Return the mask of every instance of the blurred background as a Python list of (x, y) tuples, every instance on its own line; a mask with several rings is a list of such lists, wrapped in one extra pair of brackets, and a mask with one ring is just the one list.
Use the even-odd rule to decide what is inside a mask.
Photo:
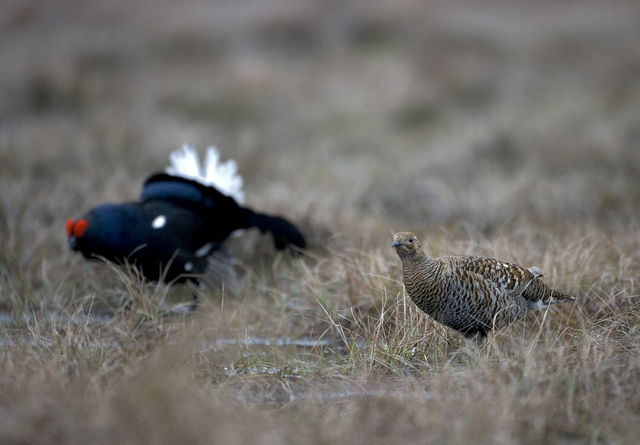
[[(62, 221), (100, 202), (134, 199), (145, 176), (166, 166), (168, 153), (186, 142), (201, 148), (216, 144), (226, 158), (236, 158), (245, 179), (249, 205), (291, 216), (320, 242), (327, 233), (379, 237), (397, 230), (463, 229), (491, 235), (513, 227), (560, 228), (578, 225), (608, 228), (637, 220), (640, 198), (640, 3), (633, 1), (517, 1), (247, 0), (129, 1), (113, 0), (57, 1), (3, 0), (0, 18), (0, 215), (6, 226), (17, 220), (34, 222), (30, 243), (54, 235), (63, 243)], [(40, 230), (55, 224), (57, 233)]]

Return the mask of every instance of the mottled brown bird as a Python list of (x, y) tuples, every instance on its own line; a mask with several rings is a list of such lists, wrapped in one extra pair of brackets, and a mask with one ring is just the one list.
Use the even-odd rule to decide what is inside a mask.
[(484, 338), (491, 329), (506, 326), (522, 318), (530, 310), (546, 309), (550, 305), (576, 299), (559, 291), (550, 288), (539, 279), (543, 275), (537, 267), (524, 268), (514, 264), (494, 259), (469, 256), (447, 256), (439, 258), (431, 258), (426, 256), (416, 236), (409, 232), (395, 233), (392, 245), (395, 249), (402, 262), (404, 284), (408, 295), (419, 308), (435, 320), (458, 331), (468, 338)]

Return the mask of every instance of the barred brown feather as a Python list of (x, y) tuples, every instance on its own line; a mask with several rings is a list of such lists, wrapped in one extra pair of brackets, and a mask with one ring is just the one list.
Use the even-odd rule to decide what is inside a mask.
[(553, 304), (576, 299), (549, 287), (539, 279), (543, 275), (536, 266), (526, 269), (515, 264), (494, 259), (469, 256), (449, 256), (438, 258), (431, 258), (426, 256), (416, 236), (408, 231), (394, 234), (393, 245), (402, 262), (404, 283), (407, 293), (417, 306), (435, 320), (460, 332), (467, 337), (484, 336), (493, 328), (506, 326), (520, 319), (530, 310), (543, 309)]

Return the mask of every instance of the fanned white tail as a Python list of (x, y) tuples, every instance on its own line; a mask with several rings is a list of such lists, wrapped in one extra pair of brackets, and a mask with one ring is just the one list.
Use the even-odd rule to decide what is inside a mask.
[(171, 153), (170, 157), (171, 165), (165, 169), (168, 174), (194, 180), (208, 186), (213, 186), (223, 193), (234, 198), (240, 204), (244, 204), (243, 179), (238, 173), (237, 163), (232, 158), (222, 163), (220, 161), (220, 154), (217, 148), (212, 146), (207, 149), (205, 166), (201, 166), (198, 154), (195, 148), (185, 143), (180, 149)]

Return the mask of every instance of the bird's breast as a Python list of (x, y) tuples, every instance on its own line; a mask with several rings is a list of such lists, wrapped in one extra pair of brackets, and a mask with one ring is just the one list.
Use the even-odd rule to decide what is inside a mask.
[(414, 303), (422, 310), (436, 319), (441, 310), (443, 293), (447, 291), (443, 287), (443, 281), (441, 278), (441, 271), (433, 267), (428, 267), (419, 263), (417, 264), (411, 264), (403, 266), (403, 279), (407, 293)]

